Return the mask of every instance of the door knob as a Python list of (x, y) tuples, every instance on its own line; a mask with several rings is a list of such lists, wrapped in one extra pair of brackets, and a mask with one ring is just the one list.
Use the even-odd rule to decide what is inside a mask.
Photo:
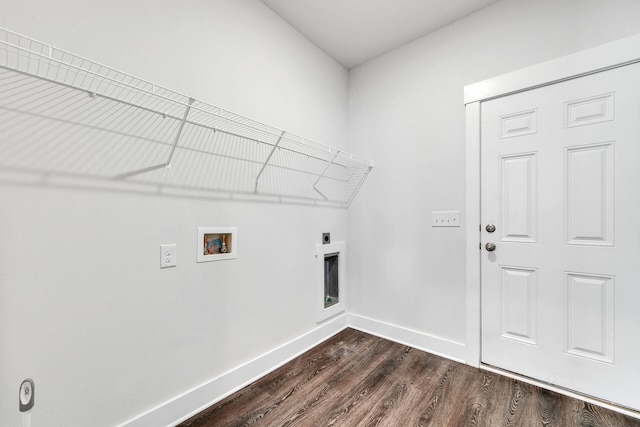
[(494, 251), (496, 249), (496, 245), (494, 243), (490, 242), (488, 242), (485, 246), (486, 250), (490, 252)]
[(486, 231), (490, 233), (492, 233), (494, 232), (496, 228), (495, 229), (495, 225), (491, 224), (488, 224), (486, 227)]

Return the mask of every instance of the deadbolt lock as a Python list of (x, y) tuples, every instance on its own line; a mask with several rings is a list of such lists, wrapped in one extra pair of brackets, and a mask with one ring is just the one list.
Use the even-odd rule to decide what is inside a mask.
[(491, 224), (488, 224), (486, 227), (486, 231), (490, 233), (492, 233), (494, 232), (496, 228), (495, 229), (495, 225)]

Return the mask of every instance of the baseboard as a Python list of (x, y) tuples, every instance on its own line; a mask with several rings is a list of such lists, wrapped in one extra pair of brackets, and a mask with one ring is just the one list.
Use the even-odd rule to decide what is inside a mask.
[(122, 424), (121, 427), (143, 427), (174, 426), (196, 414), (279, 367), (339, 332), (347, 327), (347, 314), (342, 314), (326, 321), (313, 330), (285, 344), (270, 351), (255, 359), (217, 377), (150, 410)]
[(349, 313), (348, 316), (348, 326), (352, 328), (402, 344), (406, 345), (449, 359), (459, 362), (465, 363), (467, 352), (466, 346), (462, 343), (454, 341), (384, 322), (358, 315)]

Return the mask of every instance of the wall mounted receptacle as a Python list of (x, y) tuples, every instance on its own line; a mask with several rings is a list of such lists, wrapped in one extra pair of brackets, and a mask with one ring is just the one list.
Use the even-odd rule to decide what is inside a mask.
[(31, 378), (27, 378), (21, 383), (19, 391), (19, 408), (20, 412), (27, 412), (32, 408), (34, 404), (35, 392), (34, 382)]
[(177, 244), (166, 244), (160, 246), (160, 267), (162, 268), (173, 267), (177, 266)]
[(460, 211), (432, 211), (432, 227), (460, 227)]

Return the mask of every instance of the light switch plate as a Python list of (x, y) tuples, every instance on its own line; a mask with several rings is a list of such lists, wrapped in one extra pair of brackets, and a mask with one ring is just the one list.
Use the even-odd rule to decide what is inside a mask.
[(432, 227), (460, 227), (460, 211), (432, 211)]
[(161, 268), (174, 267), (177, 265), (177, 244), (166, 244), (160, 246), (160, 264)]

